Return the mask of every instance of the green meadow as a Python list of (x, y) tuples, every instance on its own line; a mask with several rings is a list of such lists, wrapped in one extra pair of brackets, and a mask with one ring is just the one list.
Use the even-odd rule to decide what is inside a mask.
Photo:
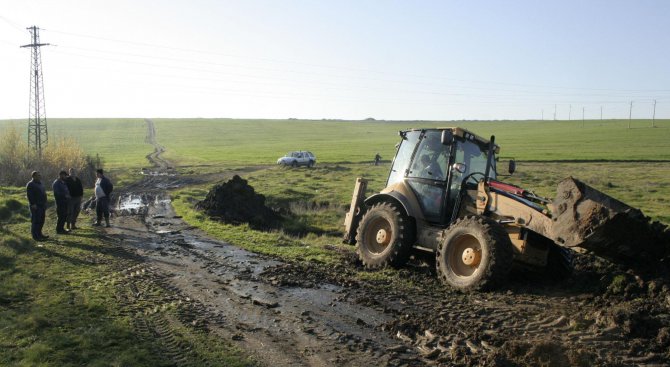
[[(652, 128), (652, 120), (631, 120), (545, 121), (346, 121), (324, 120), (253, 120), (231, 119), (155, 119), (158, 142), (167, 149), (165, 157), (184, 169), (190, 167), (208, 171), (218, 171), (222, 165), (234, 166), (274, 164), (278, 157), (292, 150), (312, 150), (316, 155), (319, 163), (356, 163), (370, 161), (378, 151), (386, 161), (392, 159), (398, 139), (397, 131), (411, 128), (449, 126), (463, 126), (484, 137), (495, 135), (497, 143), (502, 147), (501, 156), (512, 157), (520, 161), (666, 160), (670, 160), (670, 120), (657, 120)], [(146, 127), (143, 119), (49, 119), (48, 123), (50, 139), (61, 137), (75, 137), (87, 153), (102, 156), (108, 168), (119, 169), (137, 168), (147, 165), (145, 157), (152, 149), (145, 143)], [(19, 120), (12, 121), (0, 121), (0, 130), (11, 124), (21, 128), (27, 123)]]
[(176, 162), (181, 166), (210, 166), (214, 164), (273, 164), (278, 157), (291, 150), (311, 150), (316, 154), (319, 162), (341, 163), (370, 161), (378, 151), (384, 159), (390, 160), (395, 152), (394, 147), (398, 140), (397, 131), (410, 128), (449, 126), (463, 126), (484, 137), (495, 135), (498, 143), (502, 148), (501, 155), (523, 160), (670, 160), (670, 120), (656, 121), (653, 129), (649, 120), (633, 120), (629, 129), (627, 120), (585, 121), (583, 125), (581, 121), (491, 121), (481, 122), (451, 121), (445, 122), (395, 121), (263, 120), (190, 119), (156, 119), (158, 138), (161, 144), (168, 148), (166, 157)]

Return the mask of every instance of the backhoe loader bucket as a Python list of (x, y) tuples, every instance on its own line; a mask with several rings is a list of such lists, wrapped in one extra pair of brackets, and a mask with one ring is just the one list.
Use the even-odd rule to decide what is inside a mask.
[(660, 259), (668, 256), (667, 233), (664, 229), (650, 224), (648, 219), (639, 209), (633, 208), (573, 178), (569, 177), (560, 182), (557, 189), (557, 195), (554, 201), (553, 226), (553, 237), (556, 242), (566, 247), (578, 247), (590, 251), (599, 256), (626, 263)]

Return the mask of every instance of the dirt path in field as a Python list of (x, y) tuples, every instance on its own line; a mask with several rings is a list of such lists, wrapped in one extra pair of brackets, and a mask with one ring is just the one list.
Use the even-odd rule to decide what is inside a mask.
[(153, 152), (146, 156), (149, 161), (154, 167), (151, 172), (155, 174), (169, 174), (173, 169), (168, 161), (162, 158), (160, 155), (165, 152), (165, 148), (159, 144), (156, 138), (156, 133), (155, 126), (153, 120), (149, 119), (144, 119), (147, 126), (147, 133), (145, 139), (145, 143), (152, 145), (154, 149)]
[[(124, 280), (114, 283), (128, 292), (119, 302), (138, 305), (147, 315), (135, 324), (138, 334), (161, 340), (165, 352), (179, 364), (198, 364), (191, 360), (191, 347), (180, 343), (175, 335), (180, 327), (194, 328), (217, 335), (239, 347), (264, 366), (540, 366), (670, 366), (670, 292), (666, 279), (644, 279), (594, 257), (578, 256), (576, 274), (566, 282), (556, 284), (546, 280), (530, 280), (519, 274), (505, 289), (490, 293), (462, 294), (445, 288), (437, 282), (432, 265), (417, 260), (400, 272), (405, 279), (424, 286), (409, 287), (372, 281), (359, 281), (353, 272), (361, 267), (353, 257), (334, 268), (315, 264), (288, 264), (253, 254), (226, 243), (209, 239), (183, 222), (173, 211), (166, 189), (188, 184), (194, 181), (174, 174), (169, 163), (159, 156), (165, 151), (158, 143), (153, 123), (147, 119), (147, 140), (155, 149), (148, 159), (155, 165), (141, 181), (126, 188), (119, 198), (113, 227), (105, 235), (118, 242), (120, 250), (137, 252), (129, 266), (108, 278)], [(178, 308), (180, 317), (173, 319), (162, 316), (161, 309)], [(152, 298), (153, 288), (159, 288), (164, 296)]]

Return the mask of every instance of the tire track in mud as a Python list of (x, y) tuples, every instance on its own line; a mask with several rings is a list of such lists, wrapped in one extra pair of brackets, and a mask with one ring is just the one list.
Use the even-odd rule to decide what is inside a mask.
[(120, 246), (108, 240), (108, 246), (99, 251), (110, 258), (107, 262), (114, 270), (84, 285), (85, 288), (110, 289), (109, 295), (120, 309), (119, 314), (112, 316), (129, 318), (138, 336), (144, 339), (153, 341), (158, 347), (154, 352), (166, 357), (176, 365), (195, 366), (202, 365), (189, 336), (183, 335), (175, 330), (185, 329), (192, 333), (207, 333), (207, 320), (216, 320), (215, 315), (210, 315), (202, 305), (182, 293), (168, 281), (166, 275), (132, 250)]
[[(373, 289), (364, 289), (358, 297), (365, 299), (374, 297), (387, 307), (389, 301), (400, 300), (393, 311), (396, 315), (395, 319), (383, 327), (414, 347), (426, 358), (433, 361), (428, 364), (458, 366), (501, 365), (591, 366), (596, 365), (639, 366), (667, 366), (670, 355), (667, 350), (641, 350), (640, 345), (649, 345), (655, 341), (639, 337), (631, 337), (622, 325), (610, 324), (602, 320), (603, 306), (595, 295), (561, 290), (530, 294), (520, 289), (482, 294), (464, 294), (440, 289), (439, 285), (426, 278), (426, 287), (403, 295), (387, 293), (385, 297)], [(425, 293), (426, 289), (434, 289), (433, 293)], [(419, 284), (423, 279), (415, 279)]]

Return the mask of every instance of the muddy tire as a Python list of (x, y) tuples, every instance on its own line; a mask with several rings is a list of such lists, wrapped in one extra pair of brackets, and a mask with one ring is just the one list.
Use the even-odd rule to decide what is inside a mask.
[(511, 242), (506, 232), (502, 226), (491, 219), (480, 217), (469, 216), (459, 220), (451, 226), (436, 253), (436, 266), (438, 275), (443, 282), (448, 285), (463, 291), (481, 291), (494, 289), (505, 282), (511, 269), (513, 258), (513, 250)]
[(359, 224), (356, 237), (357, 245), (356, 250), (359, 258), (367, 269), (375, 269), (389, 266), (397, 268), (403, 266), (409, 259), (412, 248), (412, 236), (413, 230), (411, 222), (402, 209), (397, 208), (393, 203), (378, 203), (367, 210)]
[(295, 167), (294, 168), (298, 166), (298, 165), (297, 161), (294, 160), (293, 162), (292, 160), (291, 167)]
[(310, 160), (308, 164), (309, 169), (310, 168), (314, 166), (314, 161), (312, 161)]
[(545, 268), (545, 274), (550, 280), (561, 281), (567, 279), (573, 274), (574, 268), (574, 254), (572, 250), (557, 245), (551, 242), (547, 257), (547, 264)]

